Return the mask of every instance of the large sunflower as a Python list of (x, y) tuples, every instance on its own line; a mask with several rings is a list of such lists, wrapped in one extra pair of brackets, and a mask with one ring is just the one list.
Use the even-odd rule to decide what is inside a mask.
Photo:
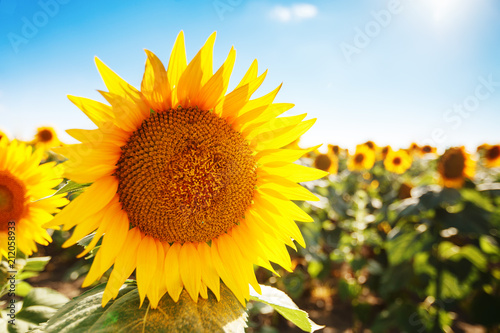
[(388, 152), (384, 160), (384, 165), (387, 170), (394, 173), (401, 174), (410, 168), (412, 164), (412, 159), (406, 150), (401, 149), (397, 151), (393, 151), (391, 148)]
[(187, 65), (183, 32), (177, 37), (167, 69), (152, 52), (147, 51), (147, 61), (140, 91), (128, 84), (97, 58), (96, 63), (109, 92), (100, 92), (111, 106), (80, 97), (68, 97), (99, 127), (94, 130), (68, 130), (69, 134), (83, 143), (57, 150), (69, 158), (67, 176), (78, 182), (94, 182), (89, 188), (62, 211), (50, 225), (64, 224), (65, 231), (75, 227), (73, 235), (63, 246), (69, 246), (97, 229), (94, 239), (80, 256), (89, 252), (103, 235), (102, 243), (83, 285), (88, 286), (98, 279), (114, 264), (103, 298), (102, 306), (117, 295), (120, 287), (135, 269), (141, 303), (147, 295), (153, 309), (167, 291), (176, 302), (184, 287), (194, 301), (207, 297), (207, 286), (219, 299), (219, 280), (223, 281), (243, 304), (249, 297), (249, 284), (260, 291), (253, 269), (254, 263), (273, 271), (270, 261), (290, 270), (291, 263), (285, 244), (295, 248), (293, 240), (304, 246), (304, 241), (295, 221), (313, 221), (292, 200), (316, 200), (315, 196), (297, 183), (324, 177), (325, 172), (292, 163), (307, 151), (295, 149), (280, 149), (297, 139), (311, 127), (315, 120), (303, 121), (305, 114), (289, 117), (277, 117), (291, 108), (293, 104), (272, 104), (281, 86), (261, 98), (249, 99), (266, 77), (266, 71), (259, 76), (255, 60), (241, 81), (231, 93), (226, 93), (235, 58), (235, 49), (231, 49), (225, 63), (212, 75), (212, 58), (215, 32)]
[(47, 245), (52, 239), (42, 225), (52, 219), (52, 214), (58, 211), (58, 207), (64, 206), (67, 202), (63, 194), (40, 200), (51, 195), (55, 192), (53, 188), (61, 183), (62, 169), (55, 167), (55, 162), (39, 165), (44, 151), (38, 150), (32, 153), (32, 148), (15, 140), (10, 143), (4, 137), (0, 142), (0, 253), (7, 258), (7, 249), (11, 242), (15, 242), (18, 249), (29, 256), (37, 250), (36, 243)]
[(365, 144), (357, 146), (354, 154), (349, 158), (348, 165), (348, 169), (351, 171), (359, 171), (372, 168), (375, 162), (375, 152)]
[(459, 147), (449, 148), (440, 158), (438, 164), (438, 171), (441, 177), (442, 182), (445, 187), (458, 188), (462, 187), (466, 178), (473, 178), (475, 171), (475, 164), (470, 155), (466, 152), (464, 147)]

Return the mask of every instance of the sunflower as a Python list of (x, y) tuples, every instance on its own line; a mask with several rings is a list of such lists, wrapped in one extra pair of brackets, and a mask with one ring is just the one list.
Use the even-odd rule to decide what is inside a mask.
[(371, 169), (375, 162), (375, 152), (366, 145), (362, 144), (357, 146), (354, 155), (349, 158), (348, 165), (348, 169), (351, 171), (360, 171), (366, 169)]
[(49, 226), (63, 224), (64, 231), (76, 227), (71, 237), (63, 246), (68, 247), (96, 229), (96, 235), (80, 256), (93, 249), (103, 234), (102, 242), (83, 285), (88, 287), (114, 265), (103, 296), (102, 306), (117, 296), (120, 287), (135, 269), (141, 304), (147, 295), (152, 308), (156, 308), (161, 297), (167, 292), (175, 302), (184, 288), (195, 302), (200, 296), (207, 299), (207, 287), (220, 299), (220, 279), (229, 287), (243, 305), (249, 298), (249, 283), (255, 290), (260, 291), (253, 269), (254, 263), (273, 271), (272, 261), (291, 271), (291, 261), (285, 244), (295, 249), (294, 240), (304, 247), (304, 241), (295, 221), (313, 221), (292, 200), (318, 200), (315, 196), (297, 183), (322, 178), (326, 172), (292, 163), (306, 152), (298, 149), (280, 149), (297, 139), (313, 125), (315, 119), (304, 121), (305, 114), (289, 117), (277, 117), (292, 108), (293, 104), (272, 103), (281, 86), (260, 98), (249, 99), (263, 81), (267, 72), (258, 75), (257, 61), (253, 62), (241, 81), (232, 92), (226, 94), (235, 59), (235, 51), (232, 47), (224, 64), (212, 75), (212, 58), (215, 32), (187, 65), (182, 31), (175, 42), (167, 69), (153, 53), (148, 50), (145, 70), (140, 91), (128, 84), (97, 58), (96, 63), (109, 92), (100, 92), (111, 106), (81, 97), (68, 97), (99, 127), (94, 130), (68, 130), (69, 134), (83, 143), (57, 149), (69, 159), (66, 176), (78, 182), (94, 182), (91, 186), (56, 217)]
[(484, 155), (485, 163), (486, 167), (493, 168), (491, 167), (496, 167), (500, 166), (500, 145), (492, 145), (484, 149)]
[(366, 146), (370, 149), (374, 151), (376, 151), (378, 147), (373, 141), (368, 141), (362, 144)]
[(464, 147), (459, 147), (449, 148), (440, 158), (438, 164), (438, 171), (441, 177), (444, 187), (458, 188), (462, 187), (466, 177), (470, 179), (474, 176), (475, 168), (475, 164), (470, 155), (466, 152)]
[(481, 153), (485, 151), (490, 145), (489, 145), (485, 143), (482, 144), (477, 147), (477, 148), (476, 152)]
[(387, 154), (386, 158), (384, 160), (384, 165), (386, 170), (394, 173), (401, 174), (410, 168), (412, 163), (412, 159), (408, 152), (402, 149), (396, 151), (390, 150)]
[(333, 154), (337, 156), (340, 154), (340, 147), (337, 145), (328, 144), (328, 152), (331, 154)]
[(410, 154), (412, 154), (417, 153), (421, 151), (420, 146), (416, 143), (412, 142), (414, 143), (411, 143), (411, 144), (407, 150)]
[(36, 243), (47, 245), (52, 239), (42, 225), (52, 219), (52, 214), (58, 211), (58, 207), (64, 206), (67, 202), (63, 195), (56, 195), (46, 199), (40, 200), (51, 195), (56, 191), (51, 189), (61, 183), (62, 172), (60, 167), (54, 167), (56, 162), (39, 165), (44, 151), (38, 150), (32, 153), (32, 148), (15, 140), (10, 142), (4, 137), (0, 142), (0, 253), (7, 258), (7, 251), (11, 242), (15, 241), (17, 248), (25, 254), (30, 255), (37, 250)]
[(384, 160), (389, 152), (393, 150), (392, 149), (391, 146), (387, 145), (389, 146), (385, 146), (380, 149), (377, 155), (377, 160)]
[(37, 147), (37, 148), (41, 148), (45, 150), (48, 150), (52, 148), (60, 146), (62, 142), (58, 138), (56, 131), (51, 127), (44, 126), (38, 128), (34, 138), (31, 143)]
[(426, 145), (419, 148), (419, 150), (421, 155), (432, 154), (436, 154), (437, 149), (436, 148), (429, 145)]
[(322, 153), (318, 154), (317, 154), (314, 160), (313, 166), (318, 169), (321, 170), (328, 172), (330, 174), (337, 174), (338, 170), (338, 158), (337, 156), (330, 153), (326, 154), (320, 154)]

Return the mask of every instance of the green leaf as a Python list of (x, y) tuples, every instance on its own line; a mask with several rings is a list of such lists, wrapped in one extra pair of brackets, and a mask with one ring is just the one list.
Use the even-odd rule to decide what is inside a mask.
[(24, 299), (21, 310), (15, 314), (15, 325), (3, 322), (11, 320), (11, 318), (5, 315), (2, 317), (6, 319), (0, 319), (0, 328), (6, 324), (7, 328), (6, 332), (13, 333), (23, 333), (35, 328), (40, 324), (45, 322), (56, 313), (57, 309), (69, 301), (69, 299), (63, 295), (49, 288), (33, 288)]
[(498, 246), (498, 244), (494, 238), (490, 236), (488, 236), (484, 235), (480, 237), (479, 242), (481, 248), (485, 253), (493, 255), (500, 255), (500, 249)]
[(27, 271), (31, 271), (40, 272), (44, 270), (46, 265), (47, 265), (51, 258), (50, 256), (46, 256), (44, 257), (35, 257), (29, 258), (26, 260), (26, 264), (23, 268), (23, 270)]
[(78, 245), (85, 247), (89, 245), (96, 233), (94, 232), (84, 237), (77, 242)]
[(58, 311), (48, 322), (44, 329), (45, 333), (57, 332), (62, 333), (71, 333), (90, 332), (94, 333), (149, 332), (243, 332), (246, 325), (246, 313), (243, 307), (228, 288), (221, 284), (221, 300), (217, 301), (214, 295), (209, 291), (207, 300), (199, 298), (197, 303), (193, 302), (187, 292), (183, 290), (178, 302), (174, 302), (168, 295), (163, 296), (156, 309), (152, 309), (147, 298), (139, 308), (140, 300), (136, 284), (130, 281), (123, 285), (116, 299), (111, 301), (102, 309), (101, 304), (105, 284), (99, 285), (75, 298)]
[(16, 285), (16, 296), (25, 297), (26, 297), (33, 288), (28, 282), (23, 281), (19, 281)]
[(469, 244), (460, 249), (460, 256), (465, 258), (469, 260), (473, 265), (481, 271), (485, 272), (487, 270), (488, 262), (485, 256), (476, 246)]
[(71, 193), (79, 191), (81, 191), (87, 187), (89, 187), (92, 183), (79, 184), (71, 180), (70, 180), (60, 188), (52, 195), (56, 195), (66, 193)]
[(393, 265), (397, 265), (414, 257), (418, 253), (428, 251), (432, 246), (436, 240), (434, 236), (427, 232), (419, 232), (407, 227), (408, 228), (399, 229), (395, 228), (388, 238), (388, 240), (385, 245), (388, 255), (389, 262)]
[(300, 310), (287, 294), (275, 288), (269, 286), (261, 285), (262, 295), (259, 294), (251, 288), (250, 296), (250, 300), (262, 302), (269, 305), (282, 315), (304, 331), (309, 332), (313, 332), (324, 327), (316, 324), (309, 319), (307, 312)]
[(445, 229), (453, 227), (457, 229), (459, 233), (463, 235), (465, 234), (474, 236), (479, 235), (488, 234), (491, 228), (490, 224), (491, 214), (487, 211), (481, 208), (470, 201), (466, 201), (462, 210), (455, 213), (444, 212), (439, 218), (439, 220), (442, 224), (442, 228)]

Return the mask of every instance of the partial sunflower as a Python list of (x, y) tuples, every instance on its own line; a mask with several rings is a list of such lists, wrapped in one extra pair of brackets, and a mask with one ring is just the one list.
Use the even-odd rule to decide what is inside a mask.
[(472, 179), (475, 171), (475, 164), (470, 155), (466, 152), (464, 147), (459, 147), (449, 148), (440, 158), (438, 164), (438, 171), (441, 177), (442, 182), (445, 187), (458, 188), (462, 187), (466, 178)]
[(391, 146), (387, 145), (389, 146), (385, 146), (380, 149), (377, 155), (377, 160), (384, 160), (389, 152), (393, 150), (392, 149)]
[(348, 165), (348, 169), (351, 171), (358, 171), (370, 169), (372, 168), (375, 162), (375, 152), (366, 145), (362, 144), (357, 146), (354, 155), (349, 158)]
[(56, 132), (54, 128), (45, 126), (38, 128), (34, 138), (31, 143), (32, 144), (39, 148), (46, 150), (60, 146), (62, 144), (58, 137)]
[(500, 145), (492, 145), (484, 149), (484, 158), (486, 167), (490, 168), (495, 167), (499, 167), (500, 165)]
[(337, 145), (328, 144), (328, 151), (330, 154), (334, 154), (334, 155), (338, 156), (340, 152), (340, 147)]
[(437, 150), (438, 149), (429, 145), (425, 145), (421, 147), (420, 148), (420, 155), (432, 154), (436, 154)]
[(75, 227), (72, 237), (64, 244), (66, 248), (97, 229), (96, 234), (81, 256), (92, 250), (103, 235), (102, 242), (83, 285), (88, 287), (114, 265), (103, 296), (102, 306), (117, 296), (120, 287), (135, 269), (141, 304), (147, 295), (152, 307), (156, 308), (161, 297), (168, 292), (176, 302), (184, 287), (195, 302), (200, 296), (207, 299), (207, 287), (220, 299), (220, 278), (243, 304), (249, 299), (249, 283), (259, 292), (253, 264), (272, 270), (271, 261), (291, 270), (291, 261), (285, 245), (295, 248), (294, 240), (304, 247), (304, 241), (295, 221), (313, 221), (291, 200), (318, 200), (315, 196), (297, 183), (322, 178), (325, 172), (293, 163), (307, 151), (295, 149), (280, 149), (297, 139), (313, 125), (315, 119), (304, 121), (306, 114), (289, 117), (277, 117), (294, 106), (273, 101), (281, 86), (260, 98), (250, 99), (265, 78), (267, 71), (258, 76), (257, 60), (253, 62), (241, 81), (232, 92), (226, 94), (235, 59), (235, 49), (231, 49), (225, 63), (212, 75), (212, 59), (215, 33), (210, 36), (204, 46), (188, 64), (186, 58), (183, 32), (176, 39), (167, 69), (152, 52), (146, 51), (147, 61), (140, 91), (128, 84), (97, 58), (96, 63), (109, 92), (100, 92), (111, 106), (81, 97), (68, 96), (99, 128), (92, 130), (67, 130), (81, 144), (60, 148), (58, 152), (68, 157), (66, 176), (78, 182), (94, 182), (51, 222), (50, 226), (62, 224), (65, 231)]
[(401, 149), (397, 151), (390, 150), (384, 160), (384, 165), (387, 171), (399, 174), (403, 173), (411, 167), (412, 163), (412, 158), (407, 151)]
[(485, 143), (482, 144), (477, 147), (477, 148), (476, 152), (481, 153), (485, 151), (490, 145)]
[(3, 140), (1, 139), (6, 138), (7, 140), (9, 139), (6, 133), (0, 130), (0, 140)]
[(414, 143), (411, 143), (408, 149), (407, 149), (410, 154), (420, 153), (419, 152), (421, 151), (420, 146), (416, 143), (412, 142)]
[(370, 149), (374, 151), (375, 151), (379, 148), (378, 147), (374, 142), (370, 140), (371, 141), (368, 141), (362, 144), (368, 147)]
[[(7, 258), (8, 242), (15, 241), (17, 248), (25, 254), (30, 255), (37, 250), (36, 242), (45, 246), (51, 241), (51, 237), (42, 226), (52, 219), (52, 214), (58, 212), (58, 208), (68, 204), (63, 194), (40, 200), (55, 193), (54, 187), (62, 182), (62, 173), (61, 168), (56, 168), (54, 163), (40, 164), (43, 153), (42, 149), (32, 152), (32, 148), (15, 140), (9, 143), (7, 139), (3, 137), (0, 141), (0, 253)], [(9, 230), (14, 232), (9, 234)]]
[(318, 169), (321, 170), (328, 172), (330, 174), (337, 174), (338, 170), (338, 157), (335, 155), (330, 153), (326, 154), (321, 154), (321, 153), (317, 155), (316, 154), (314, 161), (313, 166)]

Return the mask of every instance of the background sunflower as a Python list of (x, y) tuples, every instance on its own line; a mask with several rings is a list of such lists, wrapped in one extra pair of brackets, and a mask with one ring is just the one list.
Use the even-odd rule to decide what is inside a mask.
[(359, 171), (364, 170), (371, 169), (375, 162), (375, 151), (367, 146), (367, 144), (357, 145), (355, 153), (349, 158), (348, 165), (348, 169), (351, 171)]
[(474, 177), (475, 169), (475, 162), (463, 147), (456, 147), (447, 149), (445, 153), (440, 158), (438, 164), (438, 171), (441, 177), (441, 179), (445, 187), (458, 188), (462, 187), (466, 179), (471, 179)]
[(52, 214), (58, 212), (59, 208), (67, 204), (67, 199), (62, 195), (52, 195), (56, 192), (53, 188), (60, 184), (62, 180), (62, 168), (53, 162), (40, 165), (43, 154), (43, 150), (37, 150), (32, 153), (31, 148), (15, 140), (9, 143), (7, 139), (3, 137), (0, 141), (0, 250), (3, 256), (7, 258), (8, 239), (15, 241), (17, 248), (25, 254), (30, 255), (38, 250), (36, 244), (47, 245), (52, 239), (42, 225), (52, 219)]

